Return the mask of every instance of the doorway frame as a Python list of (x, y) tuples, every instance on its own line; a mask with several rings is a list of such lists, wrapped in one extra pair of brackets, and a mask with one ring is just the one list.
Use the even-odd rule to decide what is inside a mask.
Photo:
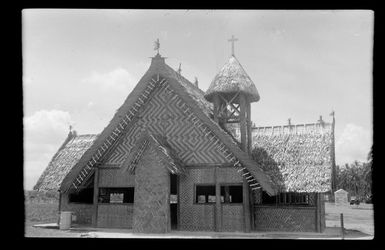
[[(171, 224), (171, 231), (172, 230), (179, 230), (180, 228), (180, 185), (180, 177), (178, 174), (174, 174), (170, 173), (170, 194), (169, 194), (171, 197), (171, 183), (172, 181), (171, 176), (174, 175), (176, 180), (176, 191), (177, 199), (176, 220), (176, 227), (174, 228), (173, 229)], [(170, 205), (170, 221), (172, 217), (171, 204), (170, 202)], [(171, 221), (169, 222), (171, 223)]]

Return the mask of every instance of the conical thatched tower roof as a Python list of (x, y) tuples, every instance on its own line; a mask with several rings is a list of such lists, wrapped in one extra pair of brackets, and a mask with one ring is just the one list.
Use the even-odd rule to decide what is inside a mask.
[(219, 93), (224, 95), (233, 93), (237, 93), (239, 91), (247, 95), (250, 102), (255, 102), (259, 101), (260, 97), (256, 88), (254, 84), (235, 56), (233, 54), (229, 60), (222, 68), (211, 83), (208, 89), (205, 94), (205, 98), (212, 103), (212, 98), (215, 93)]

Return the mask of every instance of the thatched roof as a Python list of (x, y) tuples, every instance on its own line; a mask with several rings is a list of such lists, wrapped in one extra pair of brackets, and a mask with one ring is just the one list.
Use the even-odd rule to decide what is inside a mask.
[[(74, 180), (113, 131), (115, 127), (119, 124), (129, 108), (133, 106), (149, 81), (156, 75), (166, 78), (171, 89), (182, 99), (201, 122), (206, 125), (209, 129), (256, 179), (263, 189), (273, 196), (278, 190), (302, 192), (324, 192), (330, 190), (332, 159), (331, 155), (332, 145), (332, 126), (328, 124), (312, 124), (305, 126), (289, 126), (253, 128), (253, 153), (251, 158), (247, 153), (243, 152), (233, 138), (212, 119), (212, 104), (207, 101), (202, 90), (179, 74), (165, 63), (163, 57), (157, 56), (152, 60), (151, 66), (118, 110), (108, 125), (100, 135), (70, 135), (55, 155), (35, 186), (36, 190), (59, 190), (64, 191), (68, 190)], [(178, 165), (182, 165), (167, 143), (160, 137), (152, 136), (151, 140), (163, 150), (167, 159)]]
[(85, 152), (73, 169), (64, 179), (60, 188), (61, 191), (66, 191), (71, 187), (72, 183), (86, 165), (97, 152), (97, 150), (104, 143), (121, 121), (128, 111), (136, 102), (147, 86), (148, 82), (157, 75), (167, 79), (169, 85), (188, 106), (195, 115), (199, 118), (201, 122), (205, 124), (213, 134), (217, 136), (219, 139), (239, 161), (245, 167), (252, 173), (263, 189), (270, 194), (275, 194), (276, 190), (274, 189), (273, 184), (269, 177), (258, 167), (248, 154), (242, 151), (233, 140), (212, 118), (212, 106), (204, 97), (204, 92), (194, 84), (190, 82), (166, 64), (163, 58), (159, 54), (152, 59), (150, 67), (126, 99), (122, 106), (118, 109), (111, 121), (98, 137), (91, 148)]
[(253, 134), (253, 148), (252, 157), (258, 164), (273, 180), (281, 191), (310, 192), (325, 192), (331, 190), (331, 179), (333, 159), (332, 157), (333, 143), (333, 125), (329, 123), (324, 123), (323, 127), (320, 123), (312, 124), (254, 128), (252, 132)]
[(57, 191), (66, 175), (67, 175), (76, 164), (83, 155), (85, 151), (89, 149), (97, 137), (97, 135), (78, 135), (70, 133), (68, 137), (64, 143), (59, 149), (50, 162), (48, 166), (42, 174), (39, 179), (37, 183), (34, 187), (34, 190), (43, 191)]
[[(150, 144), (153, 144), (158, 150), (157, 152), (161, 155), (161, 160), (170, 172), (174, 174), (181, 174), (185, 172), (183, 163), (178, 157), (176, 152), (172, 148), (164, 137), (159, 135), (153, 134), (145, 132), (139, 139), (135, 147), (131, 151), (124, 164), (123, 165), (127, 166), (128, 170), (134, 174), (136, 166)], [(127, 169), (123, 169), (124, 172)]]
[(226, 95), (227, 94), (240, 92), (246, 94), (250, 102), (255, 102), (259, 101), (260, 97), (256, 88), (254, 84), (235, 56), (231, 56), (229, 60), (222, 68), (212, 81), (208, 89), (205, 94), (205, 98), (211, 102), (212, 102), (212, 98), (215, 93), (218, 93)]

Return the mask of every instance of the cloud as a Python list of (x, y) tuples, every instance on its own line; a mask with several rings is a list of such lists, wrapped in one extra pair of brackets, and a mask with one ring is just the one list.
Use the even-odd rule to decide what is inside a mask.
[(186, 33), (185, 32), (185, 37), (190, 38), (192, 36), (192, 32), (190, 31)]
[(52, 138), (53, 139), (59, 138), (65, 136), (68, 132), (70, 124), (74, 124), (69, 113), (64, 111), (58, 110), (41, 110), (36, 112), (32, 115), (24, 118), (24, 127), (25, 135), (34, 142), (47, 143), (53, 142)]
[(95, 104), (95, 103), (91, 101), (89, 102), (88, 102), (87, 106), (88, 108), (92, 108)]
[(360, 126), (350, 123), (345, 126), (344, 130), (341, 135), (336, 142), (336, 160), (337, 164), (341, 165), (347, 163), (351, 163), (355, 161), (355, 160), (360, 161), (366, 161), (369, 152), (372, 145), (372, 133)]
[(82, 80), (83, 83), (95, 85), (99, 87), (101, 91), (128, 91), (125, 93), (129, 93), (137, 82), (137, 79), (131, 75), (128, 71), (120, 67), (106, 73), (102, 73), (94, 71), (91, 75)]
[(164, 30), (162, 30), (161, 32), (160, 30), (160, 35), (162, 40), (167, 41), (168, 39), (168, 31)]
[(69, 131), (69, 124), (73, 124), (70, 114), (67, 112), (59, 110), (40, 110), (29, 116), (23, 118), (24, 127), (24, 168), (25, 188), (29, 190), (33, 188), (41, 174), (48, 164), (53, 155), (64, 141)]

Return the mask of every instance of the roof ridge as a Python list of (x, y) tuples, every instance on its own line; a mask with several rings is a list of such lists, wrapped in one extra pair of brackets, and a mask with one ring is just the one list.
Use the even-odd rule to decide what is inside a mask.
[(284, 125), (268, 126), (252, 127), (252, 132), (254, 135), (257, 134), (294, 134), (315, 133), (322, 133), (320, 134), (330, 131), (334, 130), (333, 129), (332, 123), (328, 123), (324, 122), (325, 123), (317, 123), (297, 124), (293, 124), (289, 125), (289, 124)]
[(49, 162), (47, 167), (45, 168), (43, 172), (40, 176), (36, 184), (34, 185), (33, 190), (39, 189), (43, 181), (49, 170), (48, 169), (51, 164), (58, 158), (61, 151), (75, 138), (77, 137), (70, 131), (63, 143), (61, 145), (53, 156)]
[(82, 137), (88, 137), (86, 136), (91, 137), (97, 136), (100, 134), (81, 134), (79, 135), (80, 134), (76, 135), (77, 136), (73, 138)]
[(166, 68), (167, 66), (170, 70), (174, 71), (173, 72), (176, 76), (180, 76), (182, 79), (183, 80), (189, 84), (196, 89), (202, 92), (202, 94), (203, 96), (205, 92), (197, 86), (191, 82), (185, 77), (181, 74), (180, 74), (177, 72), (170, 66), (166, 63), (165, 62)]
[[(313, 123), (303, 123), (293, 124), (289, 125), (289, 124), (276, 125), (262, 126), (258, 126), (252, 127), (252, 129), (269, 128), (283, 127), (287, 127), (304, 126), (309, 126), (318, 125), (322, 126), (323, 125), (321, 123), (317, 122)], [(326, 125), (332, 125), (332, 123), (328, 122), (324, 122), (323, 124)]]
[[(65, 141), (52, 158), (43, 172), (40, 176), (38, 180), (33, 189), (38, 190), (47, 191), (47, 186), (49, 190), (57, 190), (60, 186), (61, 182), (67, 174), (74, 167), (71, 162), (71, 160), (76, 160), (76, 154), (80, 154), (83, 155), (82, 151), (91, 147), (97, 136), (91, 136), (86, 139), (81, 135), (77, 135), (72, 137), (67, 137)], [(54, 181), (50, 180), (49, 181), (45, 180), (47, 177), (52, 176), (52, 171), (57, 171), (58, 168), (65, 172), (59, 173), (59, 176), (55, 176)], [(67, 154), (72, 154), (70, 162), (62, 163), (63, 159), (68, 159), (69, 155)], [(64, 173), (64, 177), (60, 175)], [(75, 158), (73, 157), (75, 153)]]

